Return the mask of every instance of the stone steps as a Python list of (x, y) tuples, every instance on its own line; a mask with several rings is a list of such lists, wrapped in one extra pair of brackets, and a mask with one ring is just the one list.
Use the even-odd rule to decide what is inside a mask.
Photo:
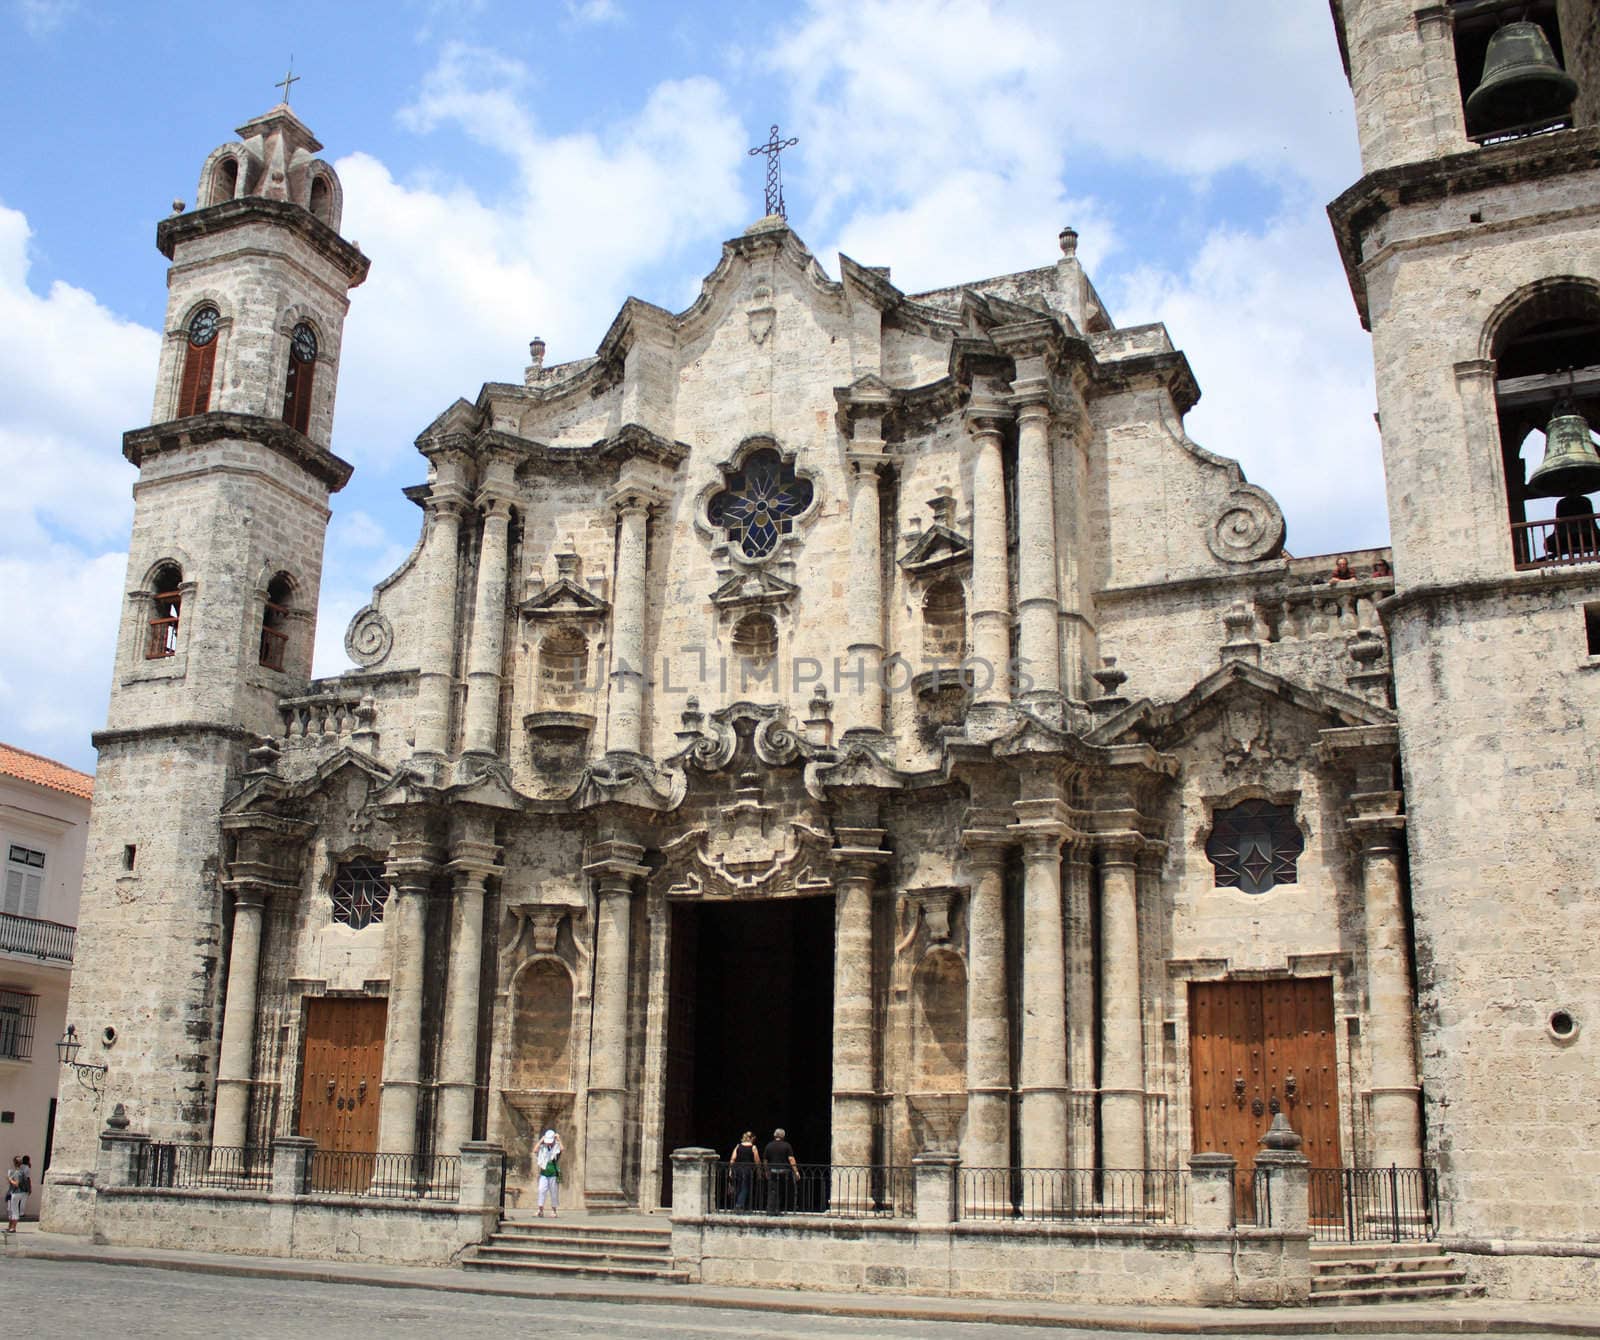
[(1354, 1245), (1312, 1249), (1311, 1303), (1323, 1305), (1456, 1299), (1477, 1296), (1483, 1291), (1468, 1285), (1466, 1273), (1450, 1255), (1439, 1252), (1432, 1243)]
[(627, 1280), (638, 1282), (674, 1283), (686, 1281), (687, 1273), (673, 1269), (670, 1228), (609, 1225), (602, 1222), (562, 1222), (553, 1220), (506, 1220), (487, 1242), (471, 1249), (461, 1262), (464, 1269), (480, 1272), (527, 1273), (570, 1278)]

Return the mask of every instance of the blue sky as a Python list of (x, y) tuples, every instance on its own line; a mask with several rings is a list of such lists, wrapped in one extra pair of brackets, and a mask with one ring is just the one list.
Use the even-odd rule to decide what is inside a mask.
[(815, 0), (786, 4), (575, 0), (282, 4), (250, 11), (215, 4), (0, 0), (0, 43), (12, 56), (0, 98), (8, 128), (0, 163), (0, 618), (7, 629), (49, 629), (0, 644), (0, 739), (91, 768), (90, 732), (103, 723), (135, 473), (119, 456), (120, 431), (148, 421), (165, 288), (153, 229), (178, 197), (192, 202), (201, 161), (240, 124), (270, 106), (292, 55), (295, 110), (322, 139), (346, 186), (345, 232), (373, 258), (372, 279), (353, 295), (333, 443), (357, 474), (335, 503), (319, 622), (318, 673), (338, 671), (346, 621), (414, 543), (419, 514), (398, 492), (424, 475), (411, 441), (438, 411), (488, 380), (518, 380), (536, 334), (554, 362), (590, 353), (627, 295), (685, 307), (728, 238), (761, 214), (761, 164), (744, 153), (776, 121), (802, 141), (784, 160), (790, 222), (833, 274), (840, 249), (913, 291), (1052, 262), (1059, 226), (1072, 222), (1097, 285), (1121, 324), (1163, 319), (1194, 365), (1204, 396), (1186, 426), (1207, 449), (1234, 458), (1284, 505), (1296, 554), (1386, 542), (1368, 343), (1356, 319), (1322, 209), (1358, 175), (1351, 108), (1324, 0), (1124, 0)]

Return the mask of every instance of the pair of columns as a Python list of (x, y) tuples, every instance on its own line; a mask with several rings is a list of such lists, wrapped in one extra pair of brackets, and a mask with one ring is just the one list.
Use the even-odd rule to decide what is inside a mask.
[(975, 695), (976, 704), (1004, 704), (1017, 695), (1010, 666), (1013, 615), (1007, 544), (1008, 514), (1002, 452), (1002, 434), (1013, 409), (1018, 430), (1016, 531), (1018, 544), (1016, 584), (1017, 660), (1030, 682), (1027, 696), (1058, 697), (1063, 690), (1055, 469), (1050, 440), (1051, 412), (1047, 378), (1040, 376), (1015, 381), (1009, 401), (975, 399), (967, 414), (967, 426), (976, 443), (973, 495), (970, 655), (987, 669), (979, 672)]
[(1099, 1100), (1102, 1164), (1110, 1169), (1145, 1167), (1142, 1017), (1138, 923), (1138, 872), (1143, 839), (1105, 841), (1101, 847), (1100, 1084), (1094, 1085), (1094, 1001), (1089, 903), (1093, 882), (1088, 845), (1046, 814), (1055, 802), (1020, 802), (1018, 824), (970, 831), (964, 836), (970, 874), (967, 1042), (968, 1104), (962, 1162), (976, 1168), (1010, 1166), (1011, 1068), (1004, 911), (1006, 861), (1011, 846), (1021, 845), (1024, 866), (1019, 1047), (1016, 1067), (1020, 1138), (1019, 1165), (1040, 1168), (1094, 1168), (1095, 1098)]
[[(422, 1080), (421, 1036), (427, 908), (438, 866), (436, 849), (422, 842), (400, 842), (393, 845), (386, 873), (392, 890), (386, 911), (391, 957), (390, 982), (379, 1106), (378, 1151), (407, 1154), (416, 1151), (418, 1106)], [(435, 1148), (452, 1153), (471, 1140), (475, 1090), (485, 879), (495, 871), (496, 846), (476, 832), (455, 842), (446, 870), (453, 876), (449, 961), (439, 1074)], [(235, 912), (223, 1017), (213, 1135), (214, 1145), (233, 1146), (245, 1144), (252, 1073), (266, 885), (241, 883), (235, 886)]]

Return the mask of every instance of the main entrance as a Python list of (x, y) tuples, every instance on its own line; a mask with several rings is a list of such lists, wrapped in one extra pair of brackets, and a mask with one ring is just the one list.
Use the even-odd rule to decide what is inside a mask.
[(298, 1134), (315, 1140), (319, 1150), (369, 1153), (377, 1148), (377, 1128), (387, 1003), (383, 999), (326, 997), (307, 1000)]
[(753, 1130), (761, 1147), (776, 1127), (784, 1127), (801, 1163), (830, 1160), (832, 1073), (832, 1003), (835, 903), (829, 896), (738, 902), (680, 903), (672, 905), (664, 1127), (663, 1204), (670, 1200), (671, 1150), (688, 1146), (712, 1147), (725, 1158), (744, 1130)]
[(1232, 1154), (1240, 1169), (1253, 1169), (1261, 1135), (1281, 1109), (1304, 1142), (1302, 1151), (1314, 1169), (1341, 1167), (1337, 1065), (1331, 978), (1285, 979), (1194, 983), (1190, 984), (1190, 1027), (1194, 1151)]

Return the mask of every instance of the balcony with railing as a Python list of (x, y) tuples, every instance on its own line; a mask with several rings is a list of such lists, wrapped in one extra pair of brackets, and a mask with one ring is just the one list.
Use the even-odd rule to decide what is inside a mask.
[(1600, 562), (1600, 518), (1592, 512), (1573, 513), (1555, 518), (1511, 523), (1511, 534), (1515, 564), (1518, 570)]
[(74, 956), (75, 927), (9, 913), (0, 913), (0, 952), (50, 963), (71, 964)]

